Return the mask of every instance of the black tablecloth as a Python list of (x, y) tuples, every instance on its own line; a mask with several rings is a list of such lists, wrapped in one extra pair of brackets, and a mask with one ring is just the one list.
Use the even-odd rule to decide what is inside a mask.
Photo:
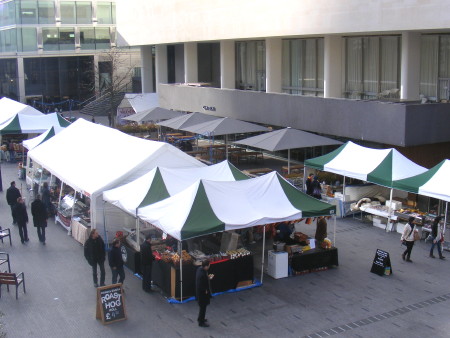
[(337, 248), (333, 248), (325, 250), (320, 248), (310, 250), (306, 251), (301, 254), (297, 254), (292, 256), (291, 261), (291, 266), (293, 270), (297, 271), (301, 271), (324, 267), (338, 266), (338, 252)]

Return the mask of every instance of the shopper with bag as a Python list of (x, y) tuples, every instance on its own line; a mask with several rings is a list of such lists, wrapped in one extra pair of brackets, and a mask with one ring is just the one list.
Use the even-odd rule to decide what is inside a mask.
[(433, 255), (434, 249), (435, 245), (436, 246), (438, 251), (439, 257), (440, 259), (444, 259), (446, 258), (442, 255), (442, 251), (441, 244), (444, 240), (443, 229), (443, 225), (440, 224), (442, 218), (443, 217), (440, 216), (436, 217), (432, 225), (431, 230), (431, 236), (433, 237), (432, 241), (432, 245), (430, 251), (430, 256), (431, 258), (435, 258), (434, 253)]
[(402, 234), (401, 239), (402, 244), (406, 246), (406, 249), (402, 255), (402, 259), (407, 261), (408, 262), (412, 262), (411, 258), (410, 260), (411, 253), (414, 243), (415, 240), (419, 240), (420, 238), (418, 231), (416, 227), (413, 222), (414, 222), (415, 218), (413, 217), (409, 217), (408, 223), (406, 225)]

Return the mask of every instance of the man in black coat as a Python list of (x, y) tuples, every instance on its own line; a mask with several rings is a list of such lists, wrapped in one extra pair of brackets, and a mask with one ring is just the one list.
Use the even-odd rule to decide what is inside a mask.
[(143, 278), (142, 287), (145, 292), (151, 292), (152, 290), (151, 286), (152, 278), (152, 265), (154, 258), (151, 245), (151, 236), (152, 235), (148, 234), (145, 241), (140, 245), (140, 252), (141, 266), (142, 274)]
[(20, 193), (19, 189), (17, 189), (15, 185), (15, 181), (10, 182), (10, 186), (7, 190), (6, 197), (8, 205), (10, 205), (11, 210), (13, 219), (13, 224), (17, 224), (17, 221), (14, 216), (13, 209), (16, 204), (19, 197), (21, 197), (21, 193)]
[(123, 266), (124, 264), (120, 247), (121, 243), (119, 239), (117, 239), (117, 238), (113, 240), (112, 247), (108, 255), (108, 259), (112, 272), (112, 284), (116, 284), (117, 282), (117, 278), (119, 275), (119, 283), (123, 283), (125, 276), (124, 268)]
[(202, 266), (197, 268), (196, 275), (196, 298), (198, 302), (199, 306), (198, 324), (202, 327), (209, 327), (206, 317), (206, 308), (210, 303), (211, 294), (210, 281), (214, 276), (207, 273), (209, 269), (210, 265), (210, 260), (206, 260), (202, 262)]
[(19, 233), (21, 240), (22, 244), (29, 241), (27, 230), (28, 216), (26, 209), (26, 207), (22, 198), (18, 196), (17, 201), (17, 202), (13, 207), (13, 217), (16, 221), (19, 229)]
[(35, 201), (32, 202), (31, 207), (31, 211), (33, 218), (34, 227), (36, 227), (39, 240), (44, 246), (45, 244), (45, 229), (47, 226), (47, 221), (48, 215), (47, 210), (42, 200), (41, 201), (41, 196), (38, 194), (36, 197)]
[(98, 288), (97, 268), (97, 264), (100, 269), (100, 286), (105, 286), (105, 270), (104, 266), (105, 256), (105, 245), (103, 240), (98, 233), (96, 229), (92, 229), (89, 237), (86, 241), (84, 245), (84, 255), (89, 264), (92, 268), (94, 286)]

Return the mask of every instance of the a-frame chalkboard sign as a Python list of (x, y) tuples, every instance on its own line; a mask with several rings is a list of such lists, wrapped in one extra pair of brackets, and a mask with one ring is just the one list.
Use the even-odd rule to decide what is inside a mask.
[(389, 255), (389, 253), (380, 249), (377, 249), (376, 252), (373, 262), (371, 270), (371, 272), (377, 274), (381, 276), (385, 275), (389, 275), (393, 273)]
[(122, 284), (114, 284), (110, 285), (97, 288), (97, 299), (96, 318), (101, 319), (103, 324), (107, 324), (126, 319), (126, 314), (124, 298)]

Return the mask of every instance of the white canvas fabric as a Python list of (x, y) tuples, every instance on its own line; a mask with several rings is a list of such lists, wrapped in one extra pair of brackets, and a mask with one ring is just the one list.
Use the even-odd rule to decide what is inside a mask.
[(64, 129), (64, 127), (53, 127), (49, 129), (40, 135), (36, 137), (26, 140), (23, 141), (23, 145), (26, 149), (30, 150), (34, 148), (40, 144), (48, 135), (52, 129), (53, 128), (55, 135)]
[(30, 115), (38, 116), (40, 115), (44, 115), (43, 113), (32, 107), (10, 99), (5, 97), (0, 99), (0, 123), (3, 123), (13, 117), (17, 114)]
[[(61, 129), (60, 121), (58, 118), (57, 113), (53, 113), (45, 115), (28, 115), (18, 114), (19, 121), (21, 130), (21, 133), (42, 133), (53, 127)], [(9, 126), (12, 121), (13, 121), (14, 117), (0, 124), (0, 130), (6, 130)]]
[(446, 159), (444, 163), (434, 175), (424, 184), (419, 188), (419, 194), (431, 197), (450, 202), (450, 160)]
[(413, 162), (406, 157), (395, 149), (392, 149), (393, 153), (392, 180), (398, 180), (406, 178), (420, 174), (426, 171), (427, 169)]

